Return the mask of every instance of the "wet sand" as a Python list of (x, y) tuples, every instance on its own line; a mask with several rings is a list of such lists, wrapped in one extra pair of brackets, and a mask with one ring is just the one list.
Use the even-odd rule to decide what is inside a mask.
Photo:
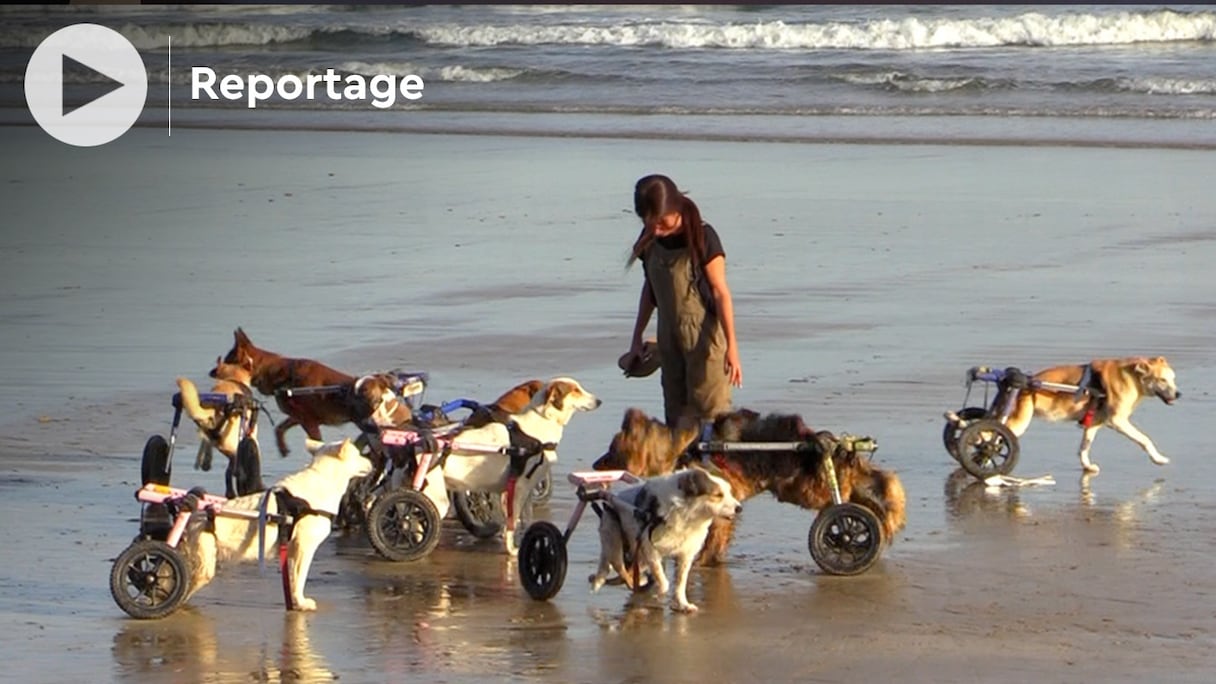
[[(10, 547), (0, 568), (0, 623), (12, 681), (468, 681), (490, 677), (561, 682), (690, 681), (1207, 681), (1216, 663), (1216, 577), (1210, 569), (1216, 495), (1215, 439), (1201, 428), (1213, 409), (1212, 309), (1205, 271), (1216, 258), (1216, 201), (1205, 186), (1212, 153), (1170, 150), (669, 143), (390, 135), (175, 132), (173, 149), (138, 129), (102, 156), (67, 152), (7, 128), (0, 137), (27, 165), (3, 162), (7, 224), (1, 392), (12, 409), (0, 423), (0, 518)], [(322, 547), (308, 583), (317, 614), (284, 613), (276, 575), (230, 567), (180, 612), (160, 622), (132, 621), (113, 604), (106, 585), (111, 561), (136, 534), (138, 455), (148, 434), (168, 432), (174, 376), (199, 380), (241, 324), (259, 345), (356, 371), (402, 366), (432, 371), (430, 399), (489, 398), (523, 378), (573, 374), (606, 401), (599, 411), (574, 418), (563, 441), (554, 501), (538, 514), (564, 526), (574, 501), (563, 477), (599, 456), (629, 405), (660, 413), (657, 380), (625, 380), (613, 364), (625, 346), (640, 274), (621, 270), (634, 225), (627, 211), (631, 181), (654, 167), (666, 169), (694, 193), (726, 242), (746, 373), (736, 405), (803, 413), (815, 426), (876, 436), (878, 462), (899, 472), (909, 496), (909, 526), (869, 573), (851, 578), (825, 576), (805, 550), (812, 515), (762, 497), (748, 501), (727, 566), (694, 572), (689, 595), (702, 611), (689, 617), (613, 586), (591, 596), (585, 584), (597, 554), (592, 519), (574, 532), (566, 584), (550, 603), (529, 600), (496, 541), (475, 542), (451, 521), (436, 553), (412, 565), (380, 561), (361, 537), (335, 538)], [(956, 473), (940, 444), (941, 412), (961, 405), (963, 371), (976, 364), (1035, 367), (1134, 353), (1165, 354), (1176, 368), (1184, 398), (1174, 407), (1146, 401), (1134, 420), (1174, 462), (1157, 468), (1127, 439), (1104, 431), (1093, 446), (1102, 474), (1082, 479), (1075, 455), (1079, 432), (1073, 425), (1035, 424), (1023, 439), (1018, 475), (1054, 474), (1056, 485), (993, 492)], [(181, 430), (173, 483), (221, 488), (220, 475), (189, 470), (197, 437)], [(303, 435), (294, 430), (290, 458), (265, 457), (268, 481), (301, 467)], [(118, 180), (97, 173), (120, 161), (132, 172)]]

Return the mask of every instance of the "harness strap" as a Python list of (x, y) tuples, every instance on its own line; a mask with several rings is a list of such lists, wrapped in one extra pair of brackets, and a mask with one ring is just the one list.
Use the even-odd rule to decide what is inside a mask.
[[(288, 490), (280, 486), (275, 486), (263, 492), (258, 504), (258, 558), (260, 571), (265, 572), (265, 526), (273, 517), (277, 527), (277, 542), (280, 547), (280, 555), (285, 554), (285, 549), (291, 538), (295, 521), (306, 516), (315, 515), (334, 520), (334, 514), (327, 511), (315, 509), (304, 499), (291, 495)], [(272, 516), (268, 510), (268, 506), (271, 495), (275, 497), (278, 511)]]
[(1079, 399), (1083, 396), (1089, 397), (1084, 414), (1078, 422), (1084, 428), (1090, 428), (1093, 424), (1097, 410), (1102, 404), (1106, 397), (1105, 389), (1102, 384), (1100, 376), (1096, 373), (1092, 363), (1084, 365), (1082, 376), (1078, 384), (1078, 390), (1075, 396)]

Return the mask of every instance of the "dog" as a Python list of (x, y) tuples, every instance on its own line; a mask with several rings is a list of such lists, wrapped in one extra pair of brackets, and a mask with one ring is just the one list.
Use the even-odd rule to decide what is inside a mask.
[(696, 612), (699, 608), (687, 599), (687, 580), (694, 558), (705, 543), (711, 523), (717, 519), (732, 520), (743, 508), (733, 495), (730, 483), (698, 467), (694, 467), (673, 473), (652, 478), (642, 483), (623, 488), (608, 499), (599, 526), (601, 552), (598, 569), (589, 579), (593, 593), (606, 583), (610, 569), (614, 570), (631, 589), (638, 590), (638, 574), (626, 566), (625, 557), (627, 551), (638, 567), (644, 566), (656, 583), (659, 596), (664, 598), (671, 587), (664, 569), (665, 558), (673, 556), (675, 561), (675, 588), (672, 609), (681, 612)]
[[(290, 582), (292, 609), (303, 611), (316, 610), (316, 602), (303, 594), (308, 573), (318, 547), (330, 536), (332, 519), (351, 479), (370, 473), (371, 463), (349, 439), (341, 442), (323, 443), (310, 440), (306, 443), (313, 457), (307, 467), (278, 481), (272, 489), (282, 489), (290, 495), (285, 501), (303, 502), (301, 509), (295, 513), (287, 551), (287, 571)], [(228, 515), (223, 512), (243, 511), (249, 513), (257, 511), (264, 495), (260, 493), (235, 498), (223, 503), (223, 510), (208, 521), (208, 516), (195, 516), (179, 544), (179, 549), (188, 561), (190, 584), (186, 600), (215, 577), (217, 564), (233, 561), (256, 561), (259, 557), (259, 530), (256, 518)], [(264, 555), (273, 557), (278, 534), (277, 526), (271, 517), (264, 532), (265, 546), (261, 550)], [(273, 515), (281, 512), (279, 498), (272, 495), (267, 499), (267, 512)]]
[(401, 393), (401, 380), (395, 373), (375, 373), (362, 376), (356, 379), (350, 388), (348, 397), (349, 421), (363, 427), (390, 428), (400, 427), (409, 423), (413, 417), (413, 411), (408, 401)]
[[(571, 377), (558, 377), (545, 382), (522, 410), (509, 415), (507, 421), (492, 421), (478, 427), (463, 426), (449, 437), (450, 451), (427, 472), (423, 493), (434, 502), (441, 518), (446, 517), (450, 504), (447, 491), (474, 491), (506, 494), (507, 525), (503, 535), (507, 554), (517, 555), (514, 532), (530, 493), (557, 459), (556, 449), (565, 427), (576, 413), (597, 409), (603, 402)], [(513, 445), (529, 447), (533, 452), (521, 459), (501, 453), (487, 453), (485, 447), (505, 449)]]
[[(279, 409), (288, 416), (275, 427), (276, 444), (281, 455), (285, 457), (289, 452), (285, 439), (285, 432), (296, 425), (303, 427), (309, 439), (316, 441), (323, 439), (319, 428), (323, 425), (335, 426), (366, 419), (370, 401), (357, 399), (356, 385), (360, 379), (310, 359), (288, 357), (256, 347), (239, 326), (234, 333), (234, 345), (223, 358), (224, 363), (246, 365), (251, 371), (251, 385), (264, 395), (274, 395)], [(280, 389), (339, 386), (336, 391), (287, 397)], [(369, 393), (379, 391), (379, 386), (369, 385), (362, 389)]]
[[(402, 400), (395, 388), (397, 380), (391, 373), (361, 377), (355, 384), (356, 401), (362, 402), (360, 413), (369, 416), (367, 429), (390, 428), (429, 430), (443, 430), (460, 427), (482, 427), (492, 422), (508, 423), (512, 414), (522, 411), (544, 384), (541, 380), (529, 380), (517, 385), (500, 396), (492, 404), (478, 405), (464, 422), (458, 424), (450, 419), (434, 406), (424, 406), (416, 413), (412, 411), (409, 404)], [(389, 484), (391, 490), (403, 485), (412, 468), (406, 466), (405, 459), (414, 457), (414, 451), (386, 451), (374, 448), (364, 452), (373, 462), (373, 472), (365, 481), (352, 483), (351, 490), (343, 504), (343, 514), (339, 518), (339, 528), (354, 528), (362, 525), (373, 500), (371, 493), (380, 481), (387, 466), (386, 458), (391, 458), (394, 466)]]
[(242, 425), (248, 430), (247, 436), (257, 442), (257, 414), (253, 401), (250, 370), (246, 365), (224, 363), (220, 357), (209, 375), (217, 379), (210, 392), (225, 394), (228, 398), (227, 408), (202, 406), (196, 385), (184, 376), (176, 379), (181, 399), (181, 408), (197, 426), (200, 442), (194, 468), (209, 472), (212, 464), (213, 450), (217, 450), (229, 459), (225, 473), (226, 497), (230, 498), (239, 494), (233, 480), (244, 480), (246, 475), (253, 475), (249, 484), (253, 492), (265, 489), (259, 473), (238, 475), (237, 468), (246, 466), (237, 462), (237, 452), (243, 436)]
[(1076, 420), (1084, 429), (1078, 454), (1084, 472), (1097, 473), (1101, 468), (1090, 459), (1090, 448), (1098, 430), (1104, 426), (1108, 426), (1138, 444), (1156, 465), (1166, 465), (1170, 460), (1160, 452), (1150, 438), (1132, 424), (1129, 419), (1135, 409), (1144, 399), (1155, 396), (1169, 406), (1182, 396), (1177, 388), (1175, 372), (1163, 356), (1096, 359), (1085, 365), (1069, 365), (1047, 368), (1033, 375), (1034, 380), (1078, 386), (1082, 389), (1077, 394), (1047, 390), (1022, 390), (1006, 425), (1018, 437), (1024, 433), (1035, 415), (1050, 421)]
[[(720, 416), (712, 422), (710, 440), (732, 442), (806, 442), (810, 449), (782, 451), (728, 451), (710, 456), (711, 464), (718, 469), (719, 475), (730, 483), (735, 496), (743, 502), (766, 490), (783, 503), (792, 503), (807, 509), (820, 510), (833, 503), (831, 486), (823, 474), (823, 458), (832, 457), (842, 499), (871, 508), (881, 522), (884, 541), (889, 544), (906, 524), (906, 494), (896, 473), (874, 466), (869, 460), (839, 446), (832, 433), (812, 431), (798, 414), (773, 414), (763, 417), (755, 411), (740, 409)], [(614, 436), (606, 453), (593, 463), (594, 470), (626, 470), (642, 478), (669, 473), (692, 462), (688, 449), (702, 432), (697, 422), (687, 420), (671, 427), (635, 408), (627, 409), (618, 433)], [(714, 521), (698, 561), (702, 566), (722, 563), (734, 532), (732, 520)]]
[(499, 396), (495, 401), (476, 410), (464, 423), (465, 428), (483, 427), (492, 422), (507, 424), (510, 420), (512, 415), (523, 411), (531, 402), (537, 393), (543, 389), (545, 384), (542, 380), (533, 379), (521, 383)]

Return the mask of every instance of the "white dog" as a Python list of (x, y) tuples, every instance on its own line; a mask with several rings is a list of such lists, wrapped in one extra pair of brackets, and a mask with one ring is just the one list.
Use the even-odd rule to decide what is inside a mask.
[(631, 589), (637, 589), (634, 572), (625, 563), (624, 554), (627, 549), (640, 569), (647, 569), (656, 582), (659, 595), (665, 597), (670, 587), (663, 565), (666, 557), (674, 556), (676, 564), (676, 582), (673, 609), (682, 612), (696, 612), (698, 607), (687, 600), (687, 579), (693, 560), (704, 544), (711, 523), (716, 517), (732, 518), (742, 510), (741, 504), (733, 495), (727, 481), (697, 467), (650, 479), (643, 483), (621, 489), (610, 498), (600, 521), (601, 556), (597, 572), (589, 578), (593, 592), (599, 590), (607, 580), (610, 569), (614, 569)]
[[(372, 464), (350, 440), (328, 443), (308, 440), (307, 445), (314, 458), (306, 468), (282, 479), (272, 487), (267, 503), (267, 511), (273, 515), (281, 512), (279, 500), (272, 491), (281, 488), (291, 496), (294, 523), (288, 545), (286, 571), (290, 581), (292, 608), (307, 611), (316, 610), (316, 602), (304, 595), (304, 588), (311, 563), (318, 548), (330, 535), (334, 516), (351, 479), (369, 474)], [(228, 500), (214, 517), (213, 529), (209, 529), (204, 516), (196, 516), (178, 548), (189, 562), (191, 583), (187, 599), (214, 578), (217, 564), (229, 561), (255, 561), (259, 559), (259, 532), (256, 514), (264, 494), (256, 493)], [(264, 556), (275, 557), (278, 530), (273, 518), (266, 524)]]
[[(458, 432), (451, 439), (451, 449), (441, 467), (437, 465), (428, 472), (423, 492), (435, 504), (441, 519), (447, 515), (450, 506), (447, 491), (476, 491), (509, 494), (510, 501), (504, 538), (507, 553), (514, 556), (518, 552), (513, 533), (524, 509), (527, 497), (557, 459), (556, 448), (562, 436), (564, 428), (576, 412), (593, 410), (601, 405), (602, 401), (571, 377), (559, 377), (545, 383), (522, 411), (511, 415), (509, 421), (513, 426), (496, 422)], [(522, 464), (512, 467), (512, 457), (498, 453), (489, 453), (481, 447), (499, 448), (511, 446), (513, 433), (517, 444), (520, 440), (544, 447), (540, 451), (527, 457)]]

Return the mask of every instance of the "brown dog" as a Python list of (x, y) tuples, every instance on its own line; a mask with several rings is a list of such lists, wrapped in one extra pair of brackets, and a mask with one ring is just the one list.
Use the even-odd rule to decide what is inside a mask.
[[(817, 433), (806, 426), (800, 416), (775, 414), (765, 417), (745, 409), (722, 415), (713, 422), (711, 440), (734, 442), (769, 442), (806, 441), (817, 446), (809, 450), (747, 452), (731, 451), (713, 455), (711, 461), (731, 485), (732, 491), (741, 502), (765, 491), (770, 492), (780, 501), (815, 510), (823, 509), (832, 503), (830, 484), (823, 475), (823, 459), (830, 456), (835, 466), (842, 499), (873, 509), (882, 524), (884, 541), (889, 543), (906, 524), (906, 496), (899, 478), (892, 472), (875, 467), (866, 459), (842, 449), (826, 454), (822, 445), (836, 443), (830, 433)], [(629, 409), (607, 452), (592, 465), (595, 470), (624, 469), (642, 477), (651, 477), (671, 472), (679, 466), (688, 448), (699, 435), (699, 428), (690, 422), (670, 427), (636, 409)], [(733, 534), (733, 523), (718, 519), (713, 524), (699, 561), (703, 566), (721, 563)]]
[[(176, 381), (180, 394), (182, 409), (198, 427), (199, 446), (194, 467), (208, 472), (212, 468), (213, 449), (218, 449), (228, 460), (225, 476), (226, 496), (230, 498), (245, 493), (236, 491), (236, 480), (245, 478), (245, 472), (238, 478), (237, 454), (240, 443), (247, 436), (257, 442), (256, 408), (252, 400), (251, 374), (248, 367), (237, 364), (227, 364), (217, 357), (215, 366), (209, 374), (216, 379), (211, 389), (211, 393), (227, 395), (227, 403), (225, 407), (203, 406), (198, 389), (188, 378), (179, 377)], [(259, 475), (248, 486), (258, 491), (265, 489)]]
[[(223, 359), (224, 363), (244, 365), (250, 369), (252, 386), (264, 395), (275, 395), (277, 406), (288, 416), (275, 427), (276, 444), (282, 456), (289, 454), (284, 432), (297, 425), (301, 426), (312, 440), (322, 441), (320, 425), (339, 425), (363, 419), (364, 403), (352, 401), (356, 377), (343, 373), (314, 360), (303, 358), (291, 358), (256, 347), (239, 326), (234, 333), (234, 345)], [(279, 390), (323, 386), (346, 386), (349, 390), (285, 397)]]
[(534, 396), (543, 388), (545, 383), (537, 378), (520, 383), (500, 396), (492, 404), (485, 405), (471, 415), (463, 424), (464, 429), (483, 427), (491, 422), (506, 424), (512, 415), (522, 412), (531, 402)]
[(1048, 390), (1026, 390), (1019, 395), (1018, 402), (1006, 425), (1017, 437), (1025, 433), (1034, 415), (1053, 421), (1074, 420), (1080, 422), (1084, 431), (1078, 454), (1084, 471), (1094, 473), (1099, 471), (1099, 466), (1090, 460), (1089, 451), (1097, 430), (1106, 425), (1137, 443), (1157, 466), (1169, 463), (1169, 459), (1159, 452), (1151, 439), (1130, 423), (1130, 417), (1138, 404), (1146, 398), (1155, 396), (1171, 406), (1181, 395), (1176, 386), (1175, 373), (1163, 356), (1154, 358), (1136, 357), (1093, 360), (1089, 365), (1058, 366), (1042, 370), (1033, 376), (1034, 380), (1078, 386), (1085, 390), (1074, 394)]

